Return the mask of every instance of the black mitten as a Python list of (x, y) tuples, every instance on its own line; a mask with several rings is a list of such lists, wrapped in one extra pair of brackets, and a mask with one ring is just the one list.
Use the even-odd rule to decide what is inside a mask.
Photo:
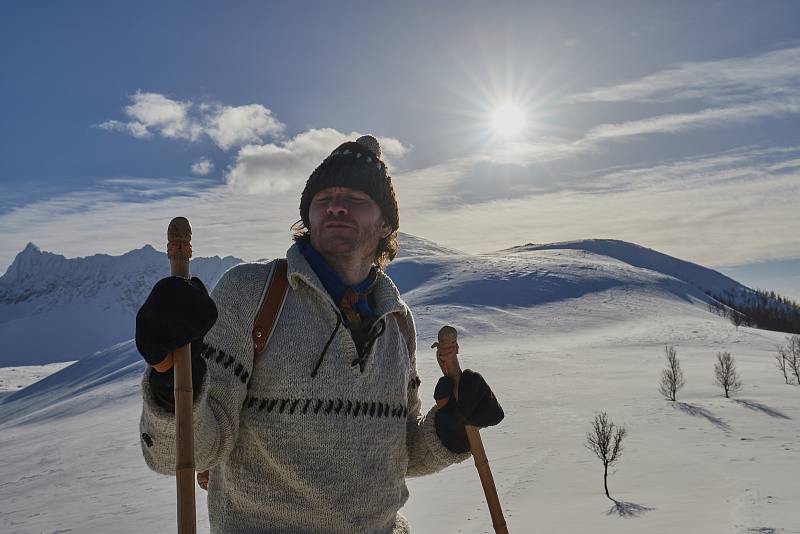
[(450, 452), (459, 453), (469, 452), (470, 448), (465, 429), (466, 421), (459, 412), (457, 406), (457, 402), (452, 396), (448, 403), (443, 407), (435, 412), (435, 426), (436, 432), (440, 440)]
[[(151, 390), (157, 404), (169, 411), (174, 412), (174, 366), (167, 371), (162, 373), (153, 368), (150, 368), (148, 378)], [(205, 359), (201, 357), (201, 353), (208, 347), (200, 340), (191, 342), (193, 400), (197, 399), (200, 390), (200, 386), (206, 373), (207, 367)]]
[(437, 400), (450, 396), (449, 401), (445, 406), (436, 412), (435, 419), (436, 432), (443, 444), (451, 451), (457, 453), (461, 453), (470, 451), (465, 429), (466, 424), (478, 427), (494, 426), (504, 419), (504, 413), (493, 393), (488, 385), (480, 374), (467, 369), (462, 372), (458, 388), (458, 401), (452, 393), (454, 382), (450, 377), (442, 377), (437, 384), (433, 397)]
[(480, 428), (497, 425), (504, 417), (504, 413), (490, 387), (479, 373), (467, 369), (463, 371), (459, 383), (458, 407), (468, 424)]
[(450, 377), (446, 376), (442, 376), (438, 381), (434, 393), (434, 399), (438, 401), (447, 397), (451, 396), (454, 385), (454, 380)]
[(139, 310), (136, 319), (136, 345), (139, 352), (151, 366), (162, 362), (168, 353), (195, 340), (201, 340), (217, 320), (217, 311), (215, 303), (209, 296), (206, 288), (199, 278), (194, 277), (189, 280), (179, 277), (168, 277), (157, 282), (145, 302)]

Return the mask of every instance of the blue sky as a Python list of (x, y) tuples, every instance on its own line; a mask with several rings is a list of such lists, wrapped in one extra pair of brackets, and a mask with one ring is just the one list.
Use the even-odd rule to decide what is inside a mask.
[[(65, 256), (123, 252), (149, 242), (161, 248), (165, 225), (174, 214), (188, 215), (195, 225), (195, 252), (256, 259), (282, 254), (289, 242), (287, 227), (298, 218), (299, 194), (310, 171), (339, 141), (369, 132), (382, 139), (400, 203), (401, 230), (459, 249), (479, 253), (531, 242), (549, 242), (596, 237), (624, 239), (734, 274), (743, 282), (800, 297), (800, 216), (800, 5), (795, 2), (497, 2), (354, 3), (342, 2), (157, 2), (6, 2), (0, 6), (0, 106), (4, 127), (0, 131), (0, 273), (28, 241)], [(522, 131), (510, 137), (491, 127), (492, 110), (512, 101), (526, 121)]]

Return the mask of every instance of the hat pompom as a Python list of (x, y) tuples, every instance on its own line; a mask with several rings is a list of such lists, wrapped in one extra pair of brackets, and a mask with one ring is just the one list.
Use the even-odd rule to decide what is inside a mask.
[(365, 147), (371, 151), (379, 158), (381, 157), (381, 149), (378, 140), (374, 137), (370, 135), (365, 135), (358, 138), (355, 142)]

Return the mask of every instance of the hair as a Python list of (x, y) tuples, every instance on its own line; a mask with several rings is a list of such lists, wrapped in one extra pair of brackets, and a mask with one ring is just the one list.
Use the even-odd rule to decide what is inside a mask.
[[(386, 267), (396, 256), (399, 248), (397, 238), (397, 230), (393, 230), (387, 237), (381, 239), (378, 244), (373, 261), (378, 268), (383, 271)], [(301, 218), (290, 227), (293, 240), (297, 242), (303, 241), (310, 242), (310, 231)]]

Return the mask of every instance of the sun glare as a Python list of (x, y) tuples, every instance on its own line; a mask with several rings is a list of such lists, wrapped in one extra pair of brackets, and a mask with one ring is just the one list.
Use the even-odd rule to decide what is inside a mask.
[(522, 130), (525, 125), (525, 119), (523, 110), (519, 106), (510, 103), (504, 104), (494, 109), (491, 115), (491, 122), (493, 131), (498, 135), (505, 137), (512, 137), (518, 135)]

